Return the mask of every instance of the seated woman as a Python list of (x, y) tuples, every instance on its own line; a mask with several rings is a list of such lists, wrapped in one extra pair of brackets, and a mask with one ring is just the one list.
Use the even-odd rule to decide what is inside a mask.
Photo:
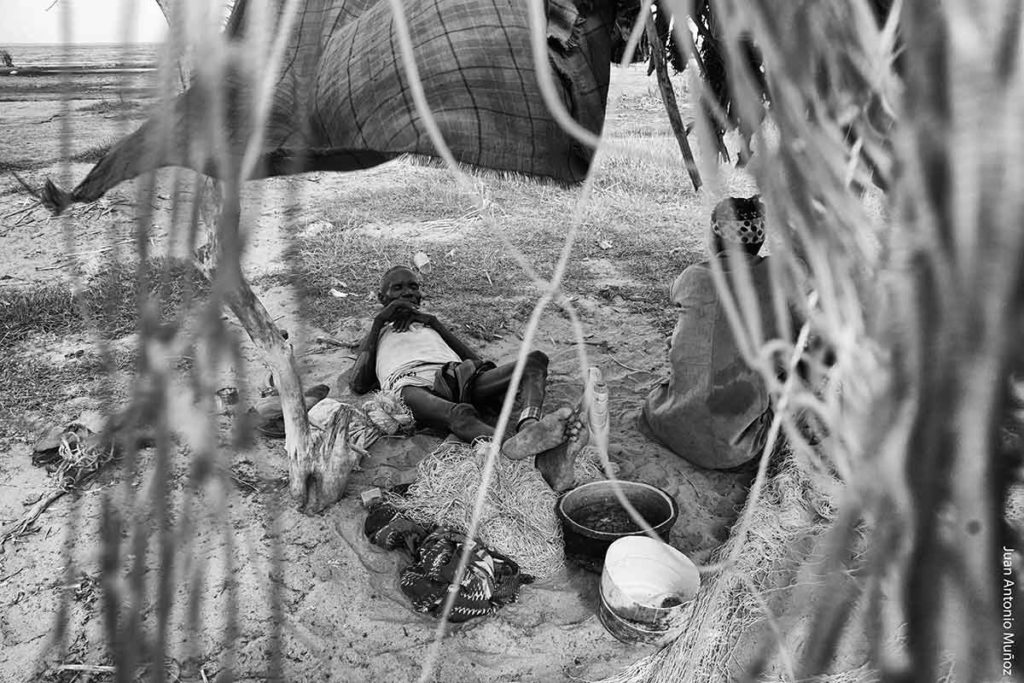
[[(772, 413), (764, 380), (741, 357), (720, 298), (712, 279), (710, 260), (687, 267), (672, 285), (671, 296), (680, 313), (670, 344), (671, 373), (668, 379), (652, 391), (643, 405), (642, 419), (656, 438), (678, 455), (699, 466), (714, 469), (727, 469), (741, 465), (757, 455), (762, 448)], [(747, 267), (766, 338), (771, 338), (776, 328), (767, 258), (759, 255), (765, 235), (763, 206), (757, 196), (748, 198), (729, 198), (716, 205), (711, 218), (711, 252), (727, 273), (736, 268)]]

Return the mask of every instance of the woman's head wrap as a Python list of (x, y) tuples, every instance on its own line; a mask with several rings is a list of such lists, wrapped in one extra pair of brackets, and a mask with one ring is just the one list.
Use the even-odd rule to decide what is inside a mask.
[(721, 238), (723, 242), (741, 244), (762, 244), (765, 239), (764, 207), (757, 195), (747, 198), (730, 197), (718, 203), (713, 211), (711, 219), (712, 233)]

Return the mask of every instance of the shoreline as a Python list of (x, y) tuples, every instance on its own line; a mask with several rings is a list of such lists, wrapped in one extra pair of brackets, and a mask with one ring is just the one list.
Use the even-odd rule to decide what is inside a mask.
[(145, 65), (131, 66), (127, 65), (101, 66), (77, 65), (66, 65), (64, 66), (54, 66), (0, 67), (0, 76), (15, 77), (30, 77), (60, 75), (86, 75), (97, 74), (106, 75), (156, 72), (156, 65)]

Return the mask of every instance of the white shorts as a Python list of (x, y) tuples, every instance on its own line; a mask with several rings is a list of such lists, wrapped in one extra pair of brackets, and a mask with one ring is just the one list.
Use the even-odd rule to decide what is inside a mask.
[(437, 372), (445, 365), (438, 363), (427, 363), (410, 368), (403, 368), (395, 372), (382, 383), (382, 390), (387, 391), (399, 392), (402, 388), (409, 386), (422, 387), (432, 389), (434, 385)]

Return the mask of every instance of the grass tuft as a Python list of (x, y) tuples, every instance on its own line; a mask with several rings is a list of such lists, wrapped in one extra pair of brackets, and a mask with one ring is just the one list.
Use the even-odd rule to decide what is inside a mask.
[(58, 332), (74, 333), (82, 330), (82, 320), (70, 289), (64, 284), (47, 284), (30, 289), (9, 291), (0, 294), (0, 351), (6, 352), (35, 333)]
[[(40, 354), (40, 340), (69, 338), (91, 327), (106, 339), (116, 339), (139, 330), (139, 294), (142, 290), (135, 265), (109, 262), (86, 281), (86, 285), (77, 298), (66, 283), (54, 283), (0, 293), (0, 422), (10, 425), (21, 424), (23, 420), (15, 419), (29, 411), (50, 416), (54, 402), (82, 395), (108, 397), (110, 392), (103, 380), (113, 369), (126, 369), (134, 363), (134, 352), (115, 353), (113, 358), (105, 359), (91, 352), (74, 355), (56, 363)], [(188, 311), (190, 300), (202, 300), (208, 291), (205, 281), (189, 262), (160, 258), (150, 261), (145, 290), (159, 302), (160, 323), (171, 323)], [(0, 437), (12, 435), (14, 426), (0, 429)]]
[[(519, 329), (540, 293), (512, 255), (516, 249), (542, 279), (552, 275), (579, 191), (516, 176), (473, 171), (474, 178), (486, 180), (486, 194), (496, 212), (496, 236), (447, 172), (411, 162), (395, 174), (393, 184), (366, 190), (357, 188), (341, 195), (325, 219), (332, 226), (308, 233), (296, 227), (287, 256), (289, 271), (268, 276), (270, 282), (296, 287), (306, 321), (329, 330), (343, 317), (366, 317), (378, 308), (375, 295), (381, 273), (395, 264), (412, 265), (416, 252), (424, 252), (432, 262), (424, 277), (425, 305), (451, 326), (485, 342)], [(627, 194), (605, 182), (589, 202), (562, 288), (569, 295), (595, 296), (609, 284), (618, 287), (622, 305), (668, 331), (675, 317), (668, 313), (667, 287), (683, 268), (703, 257), (700, 227), (680, 223), (681, 208), (676, 183), (689, 182), (681, 168), (659, 167), (653, 161), (661, 142), (643, 141), (652, 155), (631, 168), (644, 192)], [(613, 157), (607, 160), (613, 174), (622, 162)], [(339, 299), (328, 293), (334, 287), (350, 295)]]
[(4, 173), (30, 171), (39, 168), (44, 165), (39, 162), (19, 159), (17, 160), (4, 160), (0, 159), (0, 173)]
[(110, 149), (113, 143), (107, 142), (92, 146), (71, 156), (70, 160), (74, 162), (85, 163), (93, 163), (99, 161)]
[(119, 120), (138, 117), (145, 106), (144, 103), (134, 99), (125, 99), (104, 99), (83, 106), (77, 109), (78, 112), (95, 114)]
[[(112, 339), (137, 331), (139, 327), (139, 299), (143, 286), (138, 277), (135, 266), (119, 263), (111, 263), (91, 278), (83, 295), (92, 323), (98, 331)], [(192, 299), (205, 297), (208, 292), (208, 283), (189, 261), (174, 259), (158, 258), (150, 261), (144, 290), (158, 302), (161, 324), (171, 322), (180, 317)]]
[[(67, 334), (84, 331), (87, 318), (101, 335), (108, 338), (117, 338), (138, 330), (138, 298), (141, 290), (135, 266), (121, 263), (108, 263), (88, 279), (78, 301), (66, 283), (55, 283), (7, 291), (0, 295), (0, 352), (7, 351), (37, 333)], [(205, 296), (207, 289), (206, 281), (189, 262), (160, 258), (150, 261), (147, 291), (158, 299), (162, 322), (169, 322), (179, 315), (187, 298)]]
[(136, 356), (134, 351), (119, 352), (106, 359), (95, 353), (85, 353), (80, 356), (74, 355), (59, 363), (41, 356), (35, 347), (24, 346), (7, 350), (0, 355), (0, 441), (19, 435), (26, 436), (32, 432), (31, 425), (24, 418), (28, 412), (48, 422), (65, 423), (70, 416), (59, 412), (60, 405), (69, 400), (83, 395), (104, 403), (112, 398), (114, 390), (107, 378), (114, 369), (126, 369), (135, 364)]

